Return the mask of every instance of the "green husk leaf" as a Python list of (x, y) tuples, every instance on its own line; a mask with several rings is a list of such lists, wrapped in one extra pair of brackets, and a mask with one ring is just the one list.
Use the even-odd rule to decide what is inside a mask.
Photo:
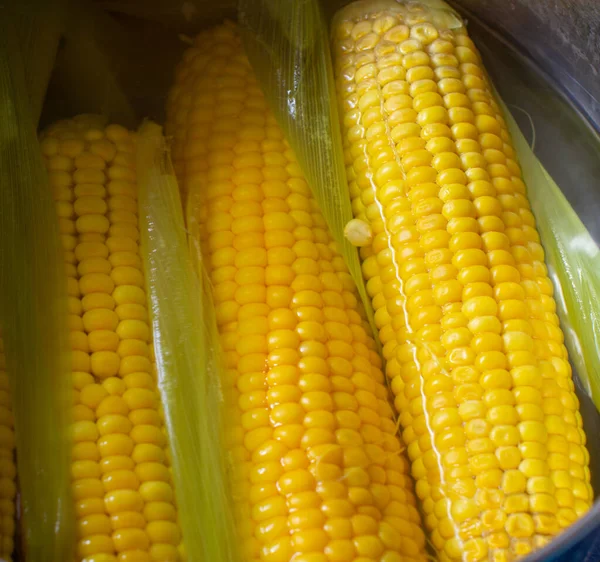
[(554, 296), (570, 359), (585, 390), (592, 398), (597, 408), (600, 409), (600, 302), (600, 250), (558, 186), (536, 157), (506, 106), (502, 104), (507, 123), (519, 158), (530, 201), (545, 252), (549, 275), (553, 282), (555, 290)]
[(36, 124), (39, 120), (48, 84), (53, 68), (60, 39), (65, 27), (67, 0), (21, 0), (13, 3), (16, 33), (20, 43), (25, 74), (25, 80), (31, 106), (32, 117)]
[(196, 273), (195, 265), (189, 251), (177, 181), (169, 159), (161, 127), (147, 121), (141, 126), (138, 136), (137, 160), (142, 249), (153, 332), (158, 381), (171, 448), (174, 483), (186, 551), (189, 560), (234, 562), (238, 560), (222, 441), (222, 422), (218, 333), (206, 279)]
[(0, 168), (2, 181), (0, 190), (0, 319), (2, 324), (15, 421), (15, 431), (22, 512), (21, 528), (28, 562), (54, 562), (58, 560), (71, 560), (73, 555), (70, 472), (70, 443), (68, 437), (68, 415), (71, 410), (71, 382), (67, 322), (66, 277), (56, 215), (36, 135), (36, 112), (30, 101), (14, 14), (5, 9), (0, 16)]
[[(44, 119), (46, 123), (54, 122), (57, 118), (68, 118), (78, 113), (101, 113), (109, 120), (135, 129), (143, 117), (162, 120), (164, 112), (164, 94), (170, 85), (174, 68), (180, 59), (184, 45), (176, 32), (165, 27), (164, 22), (159, 23), (151, 20), (107, 13), (96, 0), (79, 0), (71, 2), (66, 27), (44, 107)], [(149, 3), (140, 2), (141, 7)]]
[[(103, 12), (89, 0), (79, 0), (70, 4), (62, 46), (57, 57), (50, 86), (50, 99), (45, 108), (46, 113), (51, 113), (53, 122), (57, 117), (65, 118), (80, 113), (94, 113), (102, 115), (111, 121), (132, 127), (137, 123), (136, 114), (130, 101), (120, 82), (120, 68), (127, 59), (129, 37), (125, 27)], [(115, 55), (115, 51), (120, 51), (120, 56)]]
[(376, 332), (370, 300), (366, 292), (357, 251), (344, 236), (344, 227), (353, 217), (347, 184), (328, 36), (327, 25), (318, 0), (304, 0), (293, 2), (282, 0), (240, 0), (239, 17), (247, 54), (276, 117), (296, 155), (300, 165), (356, 284), (374, 334)]

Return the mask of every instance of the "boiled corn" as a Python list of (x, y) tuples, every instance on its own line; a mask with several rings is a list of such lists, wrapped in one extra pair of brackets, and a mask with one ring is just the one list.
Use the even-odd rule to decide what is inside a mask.
[(155, 379), (151, 338), (139, 245), (134, 139), (126, 129), (117, 125), (105, 126), (93, 116), (80, 116), (53, 125), (44, 134), (41, 146), (56, 204), (67, 271), (73, 383), (73, 453), (72, 474), (78, 537), (77, 560), (88, 562), (175, 562), (180, 560), (179, 550), (180, 536), (168, 459), (167, 442)]
[(543, 251), (506, 125), (474, 44), (452, 15), (423, 5), (376, 0), (352, 3), (338, 14), (333, 32), (333, 49), (350, 193), (355, 217), (373, 236), (361, 250), (363, 270), (373, 305), (397, 409), (431, 540), (441, 560), (510, 561), (540, 547), (586, 512), (593, 499), (585, 437)]
[(289, 562), (368, 561), (395, 562), (425, 560), (424, 541), (406, 462), (401, 452), (379, 358), (356, 297), (355, 288), (293, 155), (274, 119), (243, 52), (236, 28), (228, 24), (201, 34), (184, 56), (169, 98), (167, 132), (173, 139), (173, 158), (184, 192), (189, 194), (188, 227), (193, 231), (198, 226), (203, 259), (210, 277), (226, 371), (223, 383), (229, 408), (228, 452), (233, 467), (236, 519), (245, 561)]

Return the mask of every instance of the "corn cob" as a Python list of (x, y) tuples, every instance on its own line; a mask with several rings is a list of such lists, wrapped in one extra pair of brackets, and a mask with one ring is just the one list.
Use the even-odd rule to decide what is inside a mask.
[(424, 541), (406, 461), (402, 455), (378, 355), (356, 298), (355, 288), (295, 159), (271, 113), (244, 54), (235, 26), (225, 24), (199, 36), (179, 67), (168, 106), (169, 129), (177, 146), (173, 150), (184, 189), (189, 191), (188, 227), (199, 226), (203, 259), (210, 277), (226, 371), (223, 383), (229, 408), (228, 450), (233, 469), (236, 521), (243, 549), (243, 560), (276, 562), (377, 561), (387, 562), (425, 560)]
[(581, 416), (542, 250), (509, 134), (476, 49), (463, 28), (449, 29), (442, 25), (447, 14), (411, 2), (409, 7), (394, 2), (368, 1), (351, 4), (339, 13), (332, 33), (336, 80), (343, 132), (350, 194), (357, 225), (372, 234), (372, 240), (358, 232), (364, 272), (384, 350), (384, 357), (428, 530), (441, 560), (510, 561), (540, 547), (586, 512), (593, 498)]
[(139, 248), (134, 140), (128, 130), (116, 125), (104, 126), (92, 116), (81, 116), (52, 125), (45, 133), (41, 145), (56, 203), (67, 271), (73, 380), (73, 452), (72, 475), (78, 534), (77, 560), (88, 562), (175, 562), (179, 560), (180, 534), (168, 461), (166, 441), (154, 372), (150, 330)]
[(0, 335), (0, 559), (11, 562), (14, 548), (16, 480), (14, 423), (13, 419), (11, 397), (8, 376), (6, 372), (6, 360), (4, 350), (4, 342)]

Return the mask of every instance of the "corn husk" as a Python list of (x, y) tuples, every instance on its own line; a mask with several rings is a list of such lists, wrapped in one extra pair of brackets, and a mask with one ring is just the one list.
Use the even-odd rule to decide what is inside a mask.
[(356, 249), (344, 236), (344, 228), (352, 218), (351, 202), (348, 194), (343, 152), (326, 21), (317, 0), (304, 0), (300, 2), (285, 2), (281, 0), (241, 0), (239, 10), (239, 20), (242, 30), (247, 54), (278, 121), (297, 156), (300, 165), (356, 284), (371, 325), (375, 329), (370, 301), (366, 292)]
[(220, 386), (217, 327), (206, 281), (202, 276), (200, 264), (195, 263), (189, 252), (177, 182), (167, 152), (161, 128), (148, 121), (139, 129), (137, 157), (142, 250), (153, 333), (158, 382), (171, 449), (173, 478), (186, 551), (189, 560), (235, 562), (236, 549), (225, 465), (221, 442), (222, 432), (221, 412), (222, 400)]
[[(68, 350), (66, 283), (56, 215), (36, 135), (37, 116), (43, 95), (42, 77), (35, 81), (27, 80), (24, 72), (32, 70), (32, 58), (26, 66), (18, 25), (21, 20), (13, 13), (5, 9), (0, 16), (0, 162), (1, 187), (0, 194), (0, 312), (13, 405), (22, 516), (21, 529), (26, 548), (25, 552), (28, 562), (52, 562), (72, 559), (72, 502), (70, 498), (70, 447), (68, 437), (68, 416), (71, 400), (71, 380)], [(36, 49), (26, 50), (34, 59)]]
[(600, 250), (558, 186), (539, 161), (507, 108), (502, 106), (522, 169), (532, 210), (535, 216), (542, 244), (545, 250), (548, 273), (554, 285), (557, 309), (570, 359), (584, 389), (592, 398), (596, 406), (600, 410), (600, 300)]

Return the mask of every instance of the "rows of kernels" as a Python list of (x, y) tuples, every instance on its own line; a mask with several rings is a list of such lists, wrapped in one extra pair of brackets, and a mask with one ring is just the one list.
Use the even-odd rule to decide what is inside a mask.
[[(46, 159), (50, 170), (60, 162), (66, 175), (55, 194), (61, 222), (67, 264), (75, 399), (74, 420), (73, 483), (79, 534), (78, 557), (92, 561), (100, 555), (117, 562), (178, 560), (177, 548), (179, 537), (169, 472), (164, 450), (166, 443), (151, 362), (144, 281), (138, 243), (134, 145), (128, 131), (118, 126), (95, 128), (83, 117), (51, 128), (42, 142), (43, 152), (57, 151)], [(57, 195), (62, 193), (69, 201), (70, 208)]]
[[(91, 372), (88, 337), (83, 326), (83, 307), (79, 285), (78, 260), (76, 256), (81, 256), (82, 247), (78, 247), (78, 236), (74, 206), (77, 197), (83, 197), (82, 188), (74, 185), (75, 160), (84, 150), (84, 140), (65, 123), (62, 127), (55, 127), (51, 136), (46, 137), (42, 143), (42, 151), (45, 157), (58, 215), (67, 268), (71, 350), (74, 394), (73, 427), (73, 454), (72, 475), (78, 538), (78, 559), (104, 553), (116, 560), (110, 522), (105, 512), (103, 499), (104, 495), (99, 462), (100, 458), (97, 442), (99, 435), (96, 423), (97, 419), (95, 411), (87, 405), (85, 389), (95, 382)], [(85, 189), (93, 189), (103, 194), (103, 180), (100, 185), (81, 183)], [(94, 243), (88, 242), (89, 247)]]
[[(402, 156), (402, 146), (395, 147), (390, 130), (411, 129), (402, 125), (402, 120), (409, 116), (412, 102), (407, 94), (409, 87), (400, 52), (390, 52), (370, 33), (374, 28), (384, 32), (394, 27), (393, 21), (366, 21), (342, 31), (347, 38), (346, 50), (337, 74), (342, 81), (340, 89), (346, 93), (344, 123), (348, 129), (346, 139), (351, 142), (347, 148), (353, 165), (349, 170), (352, 191), (353, 183), (362, 187), (354, 192), (360, 199), (360, 204), (354, 203), (355, 209), (362, 206), (374, 232), (373, 248), (362, 250), (363, 268), (376, 312), (375, 318), (381, 333), (388, 373), (396, 398), (395, 402), (404, 428), (403, 434), (413, 465), (413, 474), (417, 481), (417, 493), (422, 501), (428, 527), (432, 530), (432, 542), (442, 553), (446, 540), (454, 535), (454, 524), (449, 520), (440, 484), (439, 457), (431, 447), (431, 417), (434, 413), (429, 398), (438, 410), (454, 406), (453, 396), (449, 396), (447, 375), (439, 370), (441, 349), (434, 343), (439, 337), (441, 309), (433, 300), (430, 282), (428, 278), (424, 251), (420, 246), (416, 220), (411, 211), (411, 202), (403, 194), (404, 186), (402, 170), (396, 163)], [(424, 393), (421, 371), (424, 367), (430, 379), (431, 395)], [(392, 29), (395, 38), (407, 39), (408, 29)], [(383, 120), (391, 110), (398, 112), (394, 118)], [(394, 77), (393, 82), (377, 83), (389, 75)], [(374, 171), (373, 185), (367, 175)], [(411, 128), (418, 137), (419, 126)], [(353, 48), (354, 39), (358, 39), (358, 48)], [(420, 306), (424, 314), (417, 316)]]
[[(496, 447), (496, 468), (502, 469), (501, 480), (492, 483), (492, 488), (500, 486), (501, 493), (496, 506), (488, 506), (482, 514), (483, 531), (494, 535), (489, 547), (503, 549), (509, 541), (512, 552), (518, 555), (527, 554), (534, 546), (535, 525), (533, 517), (545, 517), (551, 522), (547, 524), (549, 533), (557, 533), (556, 517), (550, 501), (536, 493), (552, 485), (547, 476), (547, 456), (544, 412), (541, 408), (541, 374), (535, 357), (531, 352), (525, 295), (518, 285), (519, 273), (510, 254), (496, 192), (485, 169), (486, 163), (478, 143), (479, 127), (486, 125), (473, 112), (468, 98), (455, 80), (460, 77), (454, 46), (451, 41), (433, 43), (429, 48), (435, 69), (446, 76), (437, 84), (447, 110), (461, 167), (465, 171), (466, 185), (462, 195), (472, 218), (477, 218), (477, 224), (460, 234), (472, 256), (476, 252), (487, 271), (485, 285), (479, 285), (486, 292), (479, 295), (479, 307), (488, 307), (500, 319), (491, 326), (494, 331), (486, 333), (486, 318), (469, 318), (471, 331), (475, 337), (472, 344), (484, 345), (486, 356), (480, 355), (475, 359), (483, 366), (484, 360), (489, 362), (480, 375), (492, 372), (494, 381), (485, 391), (483, 398), (488, 409), (486, 418), (491, 423), (487, 435)], [(497, 529), (504, 516), (506, 535)], [(505, 378), (500, 385), (499, 377)]]
[[(206, 154), (206, 131), (211, 128), (211, 121), (215, 108), (214, 91), (210, 88), (211, 80), (219, 72), (218, 63), (233, 55), (232, 44), (226, 39), (232, 34), (232, 28), (229, 24), (202, 32), (194, 40), (194, 46), (185, 52), (176, 72), (174, 85), (168, 94), (166, 132), (170, 140), (173, 164), (180, 181), (180, 186), (184, 200), (194, 185), (204, 185), (207, 167)], [(239, 87), (241, 83), (232, 72), (228, 79), (230, 84)]]
[(475, 100), (473, 108), (487, 126), (482, 142), (487, 162), (487, 169), (497, 190), (507, 230), (510, 247), (521, 276), (520, 283), (525, 293), (532, 330), (533, 350), (539, 361), (542, 377), (541, 391), (548, 435), (548, 461), (551, 478), (557, 490), (555, 495), (559, 506), (558, 520), (560, 527), (566, 527), (589, 508), (593, 498), (589, 477), (589, 456), (585, 447), (585, 436), (571, 377), (571, 371), (552, 295), (553, 289), (543, 262), (544, 255), (535, 226), (535, 221), (530, 209), (519, 167), (514, 160), (514, 154), (504, 120), (499, 114), (499, 108), (491, 95), (489, 85), (479, 66), (479, 58), (471, 41), (465, 36), (459, 36), (456, 41), (460, 46), (459, 56), (462, 71), (472, 84), (468, 94)]
[(499, 199), (508, 228), (507, 233), (513, 255), (521, 276), (521, 284), (526, 294), (532, 329), (533, 347), (540, 364), (543, 380), (541, 391), (549, 438), (548, 447), (548, 462), (552, 479), (556, 489), (555, 496), (559, 507), (558, 522), (561, 527), (566, 527), (589, 508), (593, 499), (589, 471), (589, 455), (585, 447), (586, 437), (583, 431), (578, 400), (574, 392), (571, 369), (553, 298), (553, 288), (544, 263), (544, 253), (526, 195), (526, 191), (505, 124), (486, 77), (481, 71), (479, 57), (472, 42), (465, 36), (458, 36), (457, 43), (461, 48), (459, 58), (463, 75), (476, 83), (467, 91), (474, 101), (473, 108), (475, 115), (485, 115), (487, 129), (481, 141), (486, 158), (487, 170), (498, 193)]
[[(227, 82), (227, 93), (223, 97), (228, 100), (232, 126), (239, 118), (240, 128), (233, 150), (234, 154), (232, 179), (234, 184), (232, 208), (228, 211), (233, 218), (232, 224), (236, 289), (233, 298), (240, 307), (237, 316), (237, 330), (230, 337), (238, 353), (237, 363), (231, 365), (233, 369), (251, 369), (252, 383), (246, 386), (246, 381), (238, 378), (235, 385), (240, 393), (241, 427), (244, 434), (243, 444), (248, 450), (248, 473), (250, 477), (249, 500), (249, 515), (254, 523), (254, 537), (257, 557), (277, 560), (291, 557), (292, 545), (287, 529), (287, 519), (291, 513), (282, 495), (277, 492), (277, 485), (285, 473), (278, 457), (286, 453), (288, 444), (284, 439), (293, 439), (293, 432), (284, 433), (283, 440), (269, 419), (274, 397), (269, 392), (268, 353), (274, 349), (283, 355), (290, 352), (289, 334), (271, 334), (269, 319), (285, 297), (279, 286), (267, 286), (267, 277), (271, 276), (270, 262), (265, 240), (265, 222), (274, 201), (265, 198), (261, 183), (269, 181), (265, 146), (276, 146), (280, 138), (277, 129), (267, 125), (264, 101), (245, 61), (237, 61), (243, 69), (246, 88), (238, 90), (235, 85), (238, 78), (231, 76)], [(282, 391), (280, 398), (284, 402), (287, 395)]]
[[(502, 477), (503, 509), (507, 515), (505, 527), (511, 540), (514, 536), (523, 540), (511, 541), (511, 549), (516, 554), (525, 554), (544, 541), (536, 532), (555, 534), (558, 530), (555, 507), (547, 492), (554, 492), (546, 463), (547, 456), (545, 422), (540, 390), (542, 381), (537, 359), (533, 354), (525, 295), (519, 286), (520, 275), (510, 251), (510, 242), (505, 233), (508, 226), (502, 214), (496, 191), (490, 180), (479, 141), (480, 134), (485, 134), (486, 121), (472, 110), (477, 108), (466, 95), (466, 87), (457, 87), (454, 82), (442, 81), (439, 87), (452, 122), (458, 156), (469, 180), (468, 187), (478, 220), (480, 236), (477, 244), (486, 253), (494, 299), (497, 304), (501, 324), (495, 337), (498, 351), (505, 351), (506, 359), (502, 374), (506, 380), (486, 393), (486, 399), (492, 392), (495, 399), (503, 398), (505, 402), (495, 402), (494, 407), (500, 407), (517, 422), (516, 428), (502, 419), (502, 425), (494, 425), (494, 435), (490, 434), (496, 444), (503, 444), (496, 455), (501, 468), (507, 471)], [(458, 59), (454, 54), (454, 46), (450, 42), (445, 46), (453, 60), (449, 69), (454, 79), (461, 78)], [(487, 528), (488, 519), (496, 523), (496, 518), (485, 512), (484, 523)], [(507, 369), (512, 380), (507, 377)]]
[(183, 55), (175, 70), (175, 85), (171, 88), (166, 101), (166, 114), (165, 133), (169, 140), (171, 152), (171, 160), (178, 176), (185, 177), (185, 158), (183, 152), (187, 138), (187, 123), (192, 106), (191, 86), (194, 82), (194, 77), (198, 75), (208, 61), (208, 56), (206, 52), (207, 43), (210, 39), (209, 32), (204, 32), (197, 36), (193, 47), (186, 50)]
[[(413, 528), (420, 523), (412, 495), (406, 493), (409, 483), (405, 475), (408, 471), (404, 459), (399, 456), (399, 442), (394, 438), (395, 428), (388, 403), (379, 358), (374, 351), (373, 342), (363, 327), (364, 322), (356, 311), (358, 305), (352, 280), (341, 257), (335, 255), (335, 246), (328, 234), (323, 220), (305, 182), (298, 179), (296, 185), (310, 202), (313, 213), (311, 230), (314, 234), (319, 260), (324, 316), (316, 315), (315, 319), (324, 324), (329, 356), (328, 360), (331, 385), (324, 390), (335, 392), (338, 403), (336, 441), (344, 455), (341, 479), (346, 483), (349, 502), (354, 505), (358, 516), (352, 517), (363, 525), (382, 520), (379, 536), (383, 546), (391, 549), (382, 555), (394, 560), (395, 548), (404, 553), (406, 559), (418, 556), (423, 546), (422, 535)], [(354, 539), (356, 554), (377, 559), (379, 545), (372, 537), (359, 537)], [(344, 552), (351, 553), (350, 549), (337, 552), (330, 545), (331, 559), (343, 559)], [(360, 419), (360, 429), (352, 415), (355, 398), (358, 403), (357, 415)], [(387, 482), (400, 484), (389, 491), (383, 486)], [(328, 256), (335, 256), (332, 261), (335, 277), (330, 270)], [(394, 532), (402, 535), (401, 542), (394, 542)], [(365, 532), (356, 523), (355, 536)], [(343, 330), (347, 321), (350, 325), (350, 331)], [(352, 371), (351, 384), (345, 379)]]
[[(235, 466), (234, 494), (238, 505), (238, 524), (247, 559), (276, 561), (379, 560), (387, 562), (422, 559), (424, 542), (405, 464), (402, 458), (373, 340), (367, 335), (349, 274), (335, 248), (311, 193), (256, 83), (232, 27), (215, 29), (214, 63), (208, 63), (203, 76), (210, 75), (200, 101), (191, 103), (201, 111), (205, 100), (218, 100), (214, 115), (206, 108), (205, 132), (185, 163), (186, 170), (200, 158), (208, 163), (206, 185), (199, 185), (196, 216), (203, 225), (202, 245), (212, 284), (227, 374), (225, 384), (235, 387), (225, 393), (238, 399), (231, 407), (230, 456)], [(237, 54), (221, 59), (232, 48)]]
[[(124, 162), (117, 170), (114, 166), (112, 180), (108, 186), (108, 199), (109, 217), (111, 224), (107, 244), (109, 248), (109, 261), (112, 267), (111, 276), (114, 282), (115, 311), (119, 321), (116, 331), (120, 341), (116, 351), (119, 361), (118, 376), (122, 378), (126, 388), (123, 395), (129, 409), (128, 418), (133, 426), (130, 433), (135, 445), (132, 454), (135, 465), (134, 471), (139, 483), (139, 491), (144, 501), (143, 515), (146, 520), (145, 530), (150, 543), (150, 554), (153, 559), (178, 560), (176, 548), (180, 542), (172, 484), (167, 455), (167, 441), (154, 379), (150, 328), (144, 286), (144, 278), (139, 250), (139, 238), (134, 168), (133, 163), (133, 145), (130, 152), (122, 152)], [(118, 150), (115, 160), (122, 154)]]
[(79, 559), (98, 554), (113, 555), (114, 549), (109, 518), (105, 514), (103, 498), (104, 491), (100, 477), (99, 454), (97, 445), (98, 435), (95, 412), (81, 398), (83, 389), (93, 383), (89, 353), (88, 337), (84, 330), (82, 317), (83, 313), (76, 254), (78, 243), (74, 205), (77, 192), (81, 195), (81, 190), (75, 188), (73, 174), (75, 167), (74, 159), (83, 152), (84, 143), (75, 132), (71, 133), (70, 127), (66, 126), (54, 129), (54, 134), (42, 141), (42, 151), (46, 158), (46, 164), (53, 190), (65, 254), (68, 280), (68, 290), (74, 397), (73, 424), (73, 462), (72, 466), (73, 492), (77, 522)]
[[(379, 318), (386, 357), (391, 358), (398, 347), (390, 327), (398, 302), (383, 308), (382, 275), (394, 279), (394, 271), (382, 269), (390, 262), (389, 248), (410, 258), (418, 275), (422, 253), (411, 242), (418, 240), (435, 289), (433, 296), (415, 275), (418, 290), (412, 303), (411, 295), (402, 295), (412, 322), (411, 305), (442, 304), (442, 341), (448, 349), (446, 365), (460, 391), (459, 408), (438, 413), (437, 419), (445, 424), (465, 425), (465, 447), (451, 452), (452, 458), (465, 464), (471, 453), (470, 469), (461, 475), (462, 467), (445, 471), (444, 476), (458, 474), (456, 483), (445, 477), (449, 499), (457, 489), (461, 508), (452, 510), (463, 544), (449, 543), (454, 556), (460, 556), (458, 545), (473, 559), (487, 558), (487, 545), (477, 537), (486, 536), (491, 556), (502, 558), (510, 536), (512, 553), (523, 554), (545, 542), (544, 535), (558, 531), (552, 481), (547, 475), (545, 439), (546, 412), (541, 410), (541, 381), (530, 335), (523, 332), (524, 292), (514, 286), (520, 274), (507, 259), (498, 234), (498, 204), (477, 143), (477, 130), (471, 121), (486, 127), (485, 117), (474, 120), (461, 78), (451, 34), (444, 32), (442, 40), (431, 26), (395, 27), (390, 15), (342, 27), (337, 79), (345, 110), (344, 121), (350, 167), (349, 179), (355, 217), (370, 220), (375, 237), (373, 248), (363, 249), (364, 270)], [(385, 215), (387, 199), (402, 183), (384, 190), (378, 180), (398, 180), (405, 175), (417, 229), (409, 216), (392, 220)], [(403, 407), (401, 420), (411, 424), (404, 432), (407, 443), (417, 438), (415, 426), (424, 428), (412, 415), (415, 408), (405, 397), (411, 386), (410, 376), (394, 385), (398, 365), (392, 363), (389, 375), (397, 395), (396, 406)], [(500, 320), (481, 317), (478, 305), (487, 302), (491, 312), (500, 307)], [(430, 487), (418, 487), (426, 514), (431, 510)], [(499, 425), (501, 409), (511, 414), (518, 426)], [(427, 516), (428, 523), (452, 536), (453, 528)], [(444, 537), (435, 529), (431, 539), (437, 548), (444, 547)], [(442, 391), (448, 380), (443, 372), (433, 381)], [(365, 171), (373, 172), (378, 194), (374, 194)], [(407, 341), (402, 347), (409, 356), (416, 351)], [(430, 377), (426, 363), (422, 363), (423, 379)], [(411, 451), (418, 458), (423, 452), (417, 447)], [(473, 499), (463, 502), (467, 489)], [(396, 330), (402, 330), (404, 322), (396, 322)], [(399, 273), (407, 293), (411, 290)], [(394, 170), (393, 159), (403, 168)], [(452, 401), (440, 398), (447, 408)], [(378, 36), (389, 30), (382, 42)], [(486, 278), (468, 279), (477, 274)], [(523, 378), (527, 373), (535, 382)], [(397, 245), (403, 239), (404, 249)]]
[[(184, 185), (204, 185), (200, 178), (192, 176), (192, 170), (205, 168), (210, 187), (202, 195), (200, 222), (204, 234), (202, 242), (204, 253), (211, 256), (209, 269), (213, 274), (214, 293), (227, 373), (225, 382), (229, 409), (229, 446), (235, 466), (234, 479), (237, 524), (243, 544), (243, 552), (248, 560), (260, 559), (260, 532), (252, 515), (250, 498), (253, 493), (264, 499), (268, 513), (268, 495), (261, 488), (260, 475), (254, 471), (252, 459), (257, 448), (261, 445), (267, 411), (264, 391), (266, 352), (264, 348), (264, 326), (268, 312), (267, 304), (256, 291), (256, 283), (264, 277), (264, 265), (253, 259), (253, 253), (264, 251), (261, 230), (262, 214), (256, 192), (262, 177), (259, 172), (262, 162), (257, 160), (256, 142), (252, 140), (252, 118), (244, 114), (238, 135), (238, 115), (248, 113), (247, 104), (256, 99), (249, 79), (247, 66), (234, 63), (235, 45), (232, 41), (233, 33), (216, 34), (210, 62), (195, 82), (194, 117), (190, 122), (189, 140), (185, 148), (187, 176)], [(238, 364), (244, 365), (245, 384), (238, 384)], [(275, 525), (271, 531), (271, 540), (279, 539), (281, 526)], [(241, 341), (240, 331), (247, 334), (247, 341)], [(248, 86), (249, 99), (243, 99)], [(248, 168), (256, 173), (243, 174)], [(236, 81), (239, 89), (231, 87)], [(255, 314), (256, 326), (251, 320)], [(244, 144), (244, 136), (250, 136)], [(241, 251), (236, 257), (236, 248)]]
[(6, 370), (6, 360), (3, 340), (0, 335), (0, 558), (12, 562), (12, 554), (14, 547), (15, 516), (16, 478), (14, 424), (9, 379)]

